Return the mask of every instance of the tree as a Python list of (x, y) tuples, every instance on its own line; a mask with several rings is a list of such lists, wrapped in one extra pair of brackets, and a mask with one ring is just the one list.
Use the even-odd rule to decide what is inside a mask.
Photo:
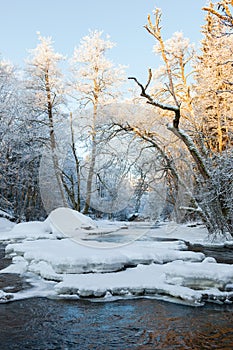
[(74, 54), (72, 60), (72, 70), (73, 74), (72, 91), (73, 96), (85, 107), (89, 104), (91, 105), (89, 120), (86, 120), (86, 126), (88, 126), (90, 153), (87, 178), (86, 183), (85, 205), (83, 211), (86, 215), (88, 213), (90, 205), (92, 190), (92, 185), (97, 149), (97, 141), (98, 113), (100, 106), (108, 103), (116, 99), (119, 95), (118, 87), (125, 79), (123, 66), (115, 67), (111, 61), (106, 58), (106, 54), (109, 49), (113, 48), (114, 43), (110, 41), (108, 35), (106, 39), (102, 39), (102, 31), (92, 31), (89, 35), (84, 37), (81, 41), (80, 46), (74, 50)]
[[(65, 104), (62, 72), (59, 67), (59, 63), (64, 60), (64, 56), (58, 53), (54, 52), (53, 43), (51, 37), (42, 37), (38, 32), (39, 43), (35, 49), (30, 50), (30, 56), (27, 62), (27, 74), (26, 87), (28, 91), (28, 106), (34, 118), (33, 120), (34, 124), (39, 124), (46, 125), (48, 132), (47, 143), (46, 141), (46, 137), (44, 137), (44, 142), (48, 148), (47, 153), (49, 160), (51, 156), (51, 164), (46, 167), (54, 169), (52, 174), (51, 172), (50, 186), (54, 183), (58, 190), (56, 193), (57, 195), (57, 201), (55, 197), (51, 204), (50, 210), (56, 207), (66, 203), (61, 179), (61, 172), (57, 154), (56, 131), (56, 124), (63, 119), (62, 118), (64, 111), (62, 108)], [(41, 188), (45, 196), (48, 189), (48, 184), (44, 184), (45, 188)]]
[[(152, 35), (159, 44), (161, 54), (165, 63), (167, 79), (166, 87), (170, 94), (172, 102), (170, 104), (156, 99), (148, 90), (152, 80), (152, 71), (149, 69), (149, 77), (146, 85), (141, 84), (134, 76), (129, 79), (134, 80), (139, 87), (141, 92), (141, 96), (145, 98), (150, 105), (167, 113), (169, 118), (173, 113), (172, 122), (167, 123), (167, 128), (181, 141), (188, 151), (192, 164), (193, 170), (191, 176), (193, 177), (195, 186), (193, 192), (189, 191), (191, 206), (182, 209), (194, 211), (200, 214), (206, 225), (210, 234), (215, 235), (220, 233), (225, 234), (229, 232), (232, 236), (233, 232), (232, 219), (233, 215), (232, 211), (232, 207), (227, 207), (228, 200), (221, 188), (218, 180), (216, 183), (216, 173), (215, 168), (219, 169), (217, 160), (210, 158), (208, 153), (204, 153), (202, 146), (196, 143), (190, 132), (186, 132), (180, 127), (182, 120), (182, 113), (181, 100), (174, 81), (174, 69), (171, 64), (161, 33), (161, 28), (160, 24), (161, 18), (161, 12), (157, 9), (155, 12), (155, 23), (153, 24), (149, 15), (146, 27), (147, 31)], [(175, 164), (158, 144), (154, 135), (142, 130), (137, 130), (133, 127), (128, 127), (128, 131), (133, 131), (140, 137), (152, 144), (158, 149), (169, 167), (170, 170), (177, 182), (183, 182)], [(232, 172), (226, 184), (228, 187), (228, 192), (232, 193)], [(206, 195), (208, 198), (206, 201)]]
[[(0, 148), (1, 170), (0, 181), (1, 185), (0, 200), (0, 208), (13, 212), (13, 202), (9, 192), (10, 180), (10, 174), (15, 173), (14, 172), (11, 166), (11, 159), (12, 143), (11, 141), (12, 137), (12, 133), (14, 129), (14, 114), (16, 111), (17, 91), (17, 87), (18, 83), (15, 74), (15, 70), (13, 66), (8, 62), (1, 60), (0, 63), (0, 120), (1, 124), (0, 137)], [(10, 166), (12, 171), (9, 171)]]
[(28, 122), (28, 117), (27, 110), (24, 103), (25, 98), (22, 83), (20, 79), (20, 75), (14, 66), (3, 60), (0, 63), (0, 113), (1, 117), (0, 146), (1, 171), (0, 182), (0, 208), (1, 208), (11, 213), (17, 221), (25, 220), (29, 220), (33, 218), (40, 218), (44, 213), (41, 207), (41, 200), (39, 195), (38, 180), (38, 165), (39, 161), (38, 152), (38, 144), (34, 139), (34, 134), (30, 124)]
[[(233, 108), (233, 97), (231, 89), (231, 82), (233, 71), (233, 67), (231, 58), (232, 54), (232, 43), (233, 45), (232, 28), (225, 25), (221, 17), (216, 16), (214, 8), (214, 4), (210, 2), (208, 11), (206, 17), (206, 23), (203, 27), (204, 38), (202, 41), (201, 53), (198, 57), (195, 67), (196, 71), (196, 87), (197, 99), (196, 103), (197, 109), (196, 114), (203, 116), (200, 121), (202, 132), (205, 136), (205, 144), (208, 149), (213, 152), (221, 152), (233, 144), (233, 120), (232, 116)], [(226, 1), (224, 3), (230, 16), (229, 8)]]

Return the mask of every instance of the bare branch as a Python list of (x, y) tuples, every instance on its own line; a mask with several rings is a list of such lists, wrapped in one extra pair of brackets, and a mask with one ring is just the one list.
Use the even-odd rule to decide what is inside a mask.
[(152, 71), (149, 67), (148, 72), (148, 79), (147, 83), (145, 87), (145, 92), (150, 84), (152, 77)]
[[(146, 88), (134, 77), (129, 77), (128, 79), (134, 80), (140, 88), (141, 89), (141, 93), (140, 96), (144, 97), (147, 99), (147, 103), (159, 108), (162, 108), (160, 109), (171, 111), (175, 113), (175, 116), (173, 120), (173, 124), (174, 128), (178, 128), (181, 114), (180, 116), (180, 106), (174, 106), (166, 104), (161, 103), (153, 99), (150, 95), (146, 93)], [(146, 86), (146, 87), (148, 86), (148, 82)]]
[(194, 208), (192, 207), (180, 206), (179, 209), (182, 210), (201, 213), (203, 212), (201, 208), (199, 207)]

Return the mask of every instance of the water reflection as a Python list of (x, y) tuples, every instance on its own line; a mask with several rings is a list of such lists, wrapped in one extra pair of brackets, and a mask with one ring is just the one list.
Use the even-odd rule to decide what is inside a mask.
[(233, 319), (232, 306), (207, 306), (200, 308), (194, 308), (148, 299), (120, 301), (109, 303), (91, 303), (87, 301), (60, 301), (37, 298), (0, 305), (0, 315), (1, 331), (0, 338), (1, 350), (17, 350), (28, 349), (39, 350), (57, 349), (96, 349), (101, 350), (122, 349), (152, 349), (170, 350), (179, 349), (233, 349), (233, 334), (232, 325)]

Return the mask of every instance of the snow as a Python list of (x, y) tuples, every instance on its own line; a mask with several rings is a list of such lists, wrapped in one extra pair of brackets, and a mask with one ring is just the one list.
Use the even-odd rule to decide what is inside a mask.
[(10, 221), (6, 218), (0, 217), (0, 232), (9, 231), (13, 228), (15, 224)]
[[(19, 241), (30, 239), (28, 240), (33, 240), (45, 238), (50, 239), (55, 239), (60, 235), (57, 233), (51, 234), (52, 228), (50, 224), (48, 219), (43, 222), (37, 221), (28, 222), (16, 224), (12, 223), (6, 219), (0, 219), (0, 241), (16, 241), (21, 240)], [(5, 220), (4, 222), (1, 220)]]
[(84, 229), (88, 230), (92, 230), (97, 228), (97, 224), (90, 218), (82, 214), (77, 211), (72, 210), (68, 208), (58, 208), (51, 212), (51, 213), (48, 218), (50, 222), (50, 224), (59, 230), (61, 229), (66, 232), (70, 232), (73, 228), (73, 224), (75, 229), (77, 230)]
[(170, 284), (188, 286), (192, 285), (199, 289), (214, 288), (224, 289), (225, 285), (229, 284), (233, 277), (233, 270), (231, 265), (225, 264), (219, 264), (212, 262), (205, 262), (193, 264), (189, 262), (179, 261), (173, 262), (166, 264), (166, 281)]
[[(109, 298), (109, 296), (116, 296), (130, 295), (134, 296), (149, 295), (164, 295), (177, 298), (186, 302), (187, 304), (198, 305), (202, 304), (204, 298), (209, 291), (211, 297), (233, 297), (233, 292), (220, 292), (216, 287), (217, 285), (222, 288), (225, 283), (233, 278), (233, 272), (232, 267), (226, 266), (214, 266), (218, 272), (216, 277), (213, 272), (211, 276), (208, 274), (209, 266), (203, 263), (173, 262), (162, 266), (156, 264), (144, 265), (139, 265), (133, 269), (128, 269), (119, 273), (95, 274), (83, 274), (75, 275), (67, 274), (64, 278), (62, 282), (58, 283), (55, 287), (56, 292), (61, 295), (76, 295), (80, 297), (94, 297), (99, 296)], [(195, 282), (203, 282), (201, 288), (191, 288)], [(196, 284), (195, 287), (200, 286)]]
[(13, 297), (12, 295), (1, 290), (0, 291), (0, 303), (2, 303), (10, 301)]
[[(165, 222), (161, 223), (159, 227), (155, 229), (150, 230), (146, 237), (147, 240), (150, 236), (157, 237), (169, 239), (176, 238), (188, 242), (192, 244), (198, 244), (206, 246), (212, 246), (217, 245), (209, 239), (207, 230), (204, 225), (196, 224), (194, 227), (193, 224), (188, 224), (182, 225), (176, 223), (172, 221), (170, 222)], [(222, 243), (224, 245), (223, 240)]]
[[(233, 301), (233, 265), (221, 264), (217, 263), (215, 259), (210, 257), (206, 258), (204, 254), (188, 251), (186, 242), (209, 244), (206, 229), (202, 226), (190, 227), (186, 225), (178, 225), (174, 223), (162, 223), (157, 227), (143, 223), (119, 223), (104, 221), (97, 222), (78, 213), (60, 208), (53, 211), (44, 222), (32, 222), (13, 225), (7, 221), (1, 222), (0, 241), (8, 243), (5, 249), (6, 255), (12, 257), (12, 264), (0, 271), (0, 273), (18, 273), (32, 283), (32, 288), (25, 291), (8, 294), (0, 290), (0, 301), (5, 302), (35, 296), (43, 296), (57, 298), (85, 298), (108, 301), (117, 298), (133, 298), (142, 297), (163, 298), (170, 301), (193, 305), (203, 305), (206, 301), (226, 303)], [(108, 238), (115, 238), (116, 234), (121, 237), (125, 237), (127, 244), (120, 243), (114, 246)], [(67, 217), (72, 220), (67, 222)], [(72, 233), (69, 238), (70, 229)]]
[[(59, 233), (68, 237), (82, 244), (86, 244), (84, 240), (88, 238), (89, 235), (97, 235), (104, 234), (116, 231), (120, 229), (120, 226), (114, 225), (110, 225), (105, 222), (105, 225), (102, 221), (101, 227), (98, 227), (97, 223), (89, 217), (86, 216), (78, 212), (68, 208), (58, 208), (51, 212), (47, 220), (47, 224), (49, 224), (50, 228), (54, 234), (59, 235)], [(115, 244), (112, 245), (115, 246)]]
[(129, 266), (135, 266), (139, 264), (153, 264), (151, 263), (161, 264), (175, 260), (180, 259), (192, 261), (200, 261), (204, 259), (203, 253), (196, 253), (189, 251), (180, 251), (179, 248), (184, 248), (183, 243), (178, 241), (173, 243), (167, 242), (162, 243), (158, 242), (135, 242), (131, 244), (120, 247), (122, 248), (107, 249), (109, 248), (102, 249), (74, 244), (70, 239), (55, 240), (57, 241), (42, 239), (34, 241), (26, 241), (19, 243), (9, 244), (6, 248), (6, 253), (23, 257), (28, 263), (35, 262), (44, 261), (51, 265), (56, 273), (61, 274), (68, 273), (75, 274), (97, 272), (99, 273), (115, 271), (119, 271)]

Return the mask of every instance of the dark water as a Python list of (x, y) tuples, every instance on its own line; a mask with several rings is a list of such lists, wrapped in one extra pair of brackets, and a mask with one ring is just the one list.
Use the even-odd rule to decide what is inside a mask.
[(122, 350), (127, 349), (167, 349), (171, 350), (178, 349), (233, 349), (233, 307), (212, 307), (194, 308), (153, 300), (146, 299), (122, 301), (107, 303), (93, 303), (86, 301), (59, 301), (37, 298), (0, 305), (0, 323), (1, 327), (0, 340), (0, 350), (18, 350), (31, 349), (35, 350), (62, 349), (95, 349), (102, 350), (118, 349)]
[[(16, 274), (7, 274), (2, 273), (1, 275), (0, 273), (0, 290), (2, 290), (7, 293), (15, 293), (21, 290), (25, 289), (30, 288), (30, 287), (29, 283), (28, 283), (18, 275)], [(6, 267), (11, 264), (11, 259), (5, 257), (5, 246), (1, 244), (0, 245), (0, 270), (4, 269)], [(0, 350), (1, 348), (1, 343), (0, 345)]]
[(5, 246), (2, 244), (0, 244), (0, 270), (8, 266), (9, 264), (10, 266), (11, 260), (11, 259), (5, 257)]
[(214, 257), (218, 263), (233, 264), (233, 247), (213, 247), (215, 248), (209, 247), (205, 247), (195, 244), (197, 245), (189, 245), (189, 249), (196, 252), (201, 252), (205, 254), (206, 256), (210, 257)]

